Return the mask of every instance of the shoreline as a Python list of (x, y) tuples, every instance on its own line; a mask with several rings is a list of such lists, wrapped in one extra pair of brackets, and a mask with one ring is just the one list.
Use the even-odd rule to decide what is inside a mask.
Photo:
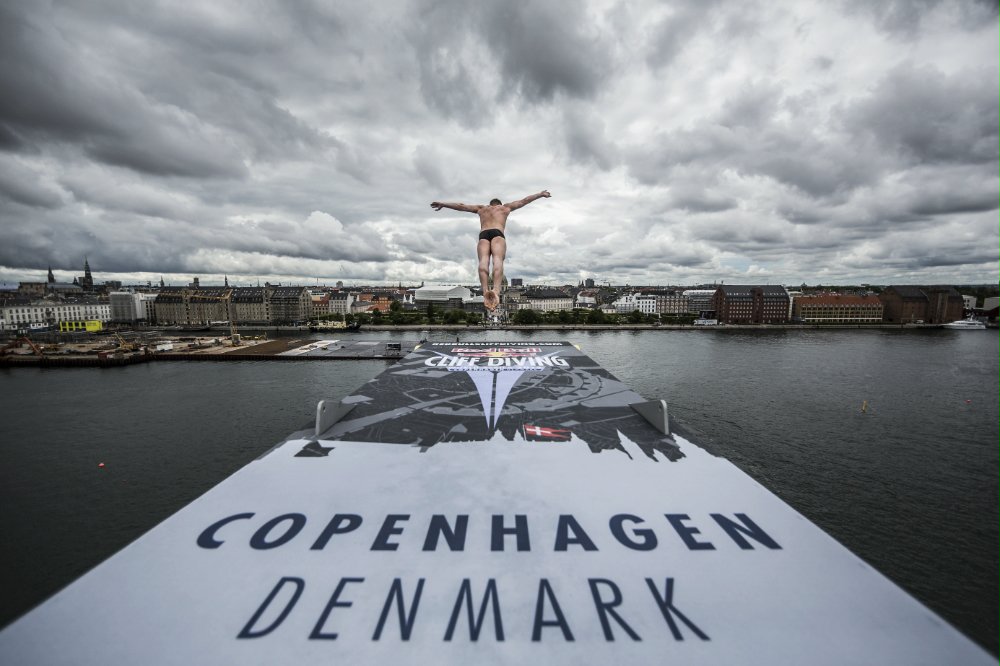
[(943, 328), (941, 324), (730, 324), (710, 326), (679, 325), (627, 324), (603, 325), (567, 324), (508, 325), (497, 326), (433, 324), (435, 325), (363, 325), (359, 332), (370, 331), (381, 332), (399, 330), (413, 331), (430, 330), (464, 330), (487, 331), (491, 330), (504, 331), (508, 330), (527, 331), (608, 331), (631, 330), (656, 331), (660, 330), (677, 331), (709, 331), (754, 330), (779, 331), (786, 330), (918, 330)]
[(564, 324), (515, 325), (485, 329), (481, 326), (437, 324), (433, 325), (381, 326), (366, 326), (358, 331), (343, 329), (310, 329), (306, 327), (268, 327), (272, 331), (301, 334), (232, 347), (227, 345), (226, 336), (194, 338), (190, 347), (174, 351), (149, 352), (143, 351), (93, 353), (78, 347), (76, 351), (38, 355), (29, 353), (11, 354), (0, 357), (0, 368), (25, 367), (117, 367), (151, 362), (174, 361), (206, 361), (223, 362), (256, 361), (377, 360), (392, 361), (400, 359), (399, 352), (388, 352), (372, 345), (365, 354), (355, 351), (317, 355), (302, 354), (286, 355), (288, 351), (307, 346), (327, 336), (350, 333), (352, 337), (365, 332), (418, 332), (428, 334), (432, 332), (446, 332), (460, 337), (463, 332), (487, 333), (492, 331), (547, 332), (559, 333), (625, 331), (707, 331), (725, 334), (732, 332), (769, 332), (835, 330), (886, 330), (919, 331), (943, 328), (937, 324), (872, 324), (720, 325), (712, 326), (629, 324), (623, 325), (582, 325)]

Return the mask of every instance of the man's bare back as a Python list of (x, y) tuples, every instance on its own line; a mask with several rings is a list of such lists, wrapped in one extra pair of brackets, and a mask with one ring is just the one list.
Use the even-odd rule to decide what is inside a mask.
[(481, 230), (494, 229), (505, 231), (507, 219), (512, 210), (509, 206), (502, 204), (497, 205), (486, 205), (481, 207), (477, 212), (480, 219)]
[[(432, 202), (430, 206), (436, 210), (446, 208), (466, 212), (476, 213), (480, 219), (481, 230), (477, 244), (477, 253), (479, 261), (478, 271), (483, 292), (485, 307), (492, 312), (500, 303), (499, 296), (503, 278), (503, 264), (506, 252), (505, 226), (510, 212), (538, 199), (551, 196), (547, 189), (505, 205), (498, 199), (492, 199), (489, 205), (470, 205), (459, 203)], [(491, 258), (492, 264), (493, 283), (491, 290), (488, 282)]]

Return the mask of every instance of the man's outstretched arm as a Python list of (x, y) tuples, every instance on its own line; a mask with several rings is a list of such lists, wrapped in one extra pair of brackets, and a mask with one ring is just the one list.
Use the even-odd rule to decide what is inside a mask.
[(461, 203), (455, 203), (439, 202), (435, 201), (430, 204), (432, 208), (439, 211), (443, 208), (447, 208), (463, 212), (478, 213), (482, 206), (480, 205), (469, 205)]
[(515, 210), (524, 206), (540, 198), (549, 198), (551, 195), (546, 189), (538, 193), (530, 195), (520, 200), (512, 202), (506, 205), (512, 210)]

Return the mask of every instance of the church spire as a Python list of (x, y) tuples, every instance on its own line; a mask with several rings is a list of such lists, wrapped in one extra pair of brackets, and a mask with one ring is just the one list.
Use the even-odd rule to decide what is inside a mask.
[(54, 284), (55, 282), (54, 274), (52, 273), (51, 264), (48, 268), (48, 275), (47, 279), (49, 284)]
[(85, 291), (92, 291), (93, 287), (93, 280), (89, 264), (89, 260), (85, 255), (85, 272), (83, 277), (82, 286)]

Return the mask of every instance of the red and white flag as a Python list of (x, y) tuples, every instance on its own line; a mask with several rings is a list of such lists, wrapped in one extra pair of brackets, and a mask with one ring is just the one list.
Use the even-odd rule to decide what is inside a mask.
[(562, 441), (569, 441), (572, 435), (571, 431), (567, 429), (559, 429), (527, 424), (523, 426), (523, 431), (525, 438), (529, 440)]

